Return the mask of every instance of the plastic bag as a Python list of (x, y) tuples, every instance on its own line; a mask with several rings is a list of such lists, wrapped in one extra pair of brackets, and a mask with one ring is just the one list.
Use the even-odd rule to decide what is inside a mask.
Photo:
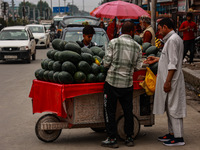
[(154, 93), (155, 92), (156, 82), (156, 77), (154, 73), (153, 73), (149, 67), (147, 67), (146, 77), (145, 78), (145, 82), (149, 90)]
[(145, 80), (144, 81), (139, 83), (139, 85), (143, 87), (144, 88), (147, 95), (149, 95), (149, 96), (154, 94), (156, 85), (156, 77), (153, 72), (152, 72), (150, 68), (147, 67), (147, 72), (146, 73)]

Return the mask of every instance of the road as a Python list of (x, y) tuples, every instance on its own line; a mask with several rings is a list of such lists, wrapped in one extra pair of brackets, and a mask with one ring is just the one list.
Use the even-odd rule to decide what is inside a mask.
[[(37, 121), (42, 114), (32, 114), (32, 104), (31, 100), (28, 96), (30, 91), (33, 79), (35, 79), (34, 74), (35, 70), (42, 67), (40, 65), (42, 59), (46, 58), (46, 52), (49, 50), (39, 49), (37, 51), (36, 60), (31, 62), (31, 64), (27, 64), (19, 62), (0, 62), (0, 108), (1, 119), (0, 122), (0, 150), (56, 150), (54, 149), (63, 150), (95, 150), (107, 149), (100, 146), (101, 141), (106, 138), (106, 133), (94, 133), (91, 129), (87, 128), (75, 129), (67, 129), (63, 130), (59, 138), (55, 142), (51, 143), (45, 143), (41, 141), (36, 137), (34, 129)], [(156, 126), (146, 128), (142, 126), (138, 137), (135, 141), (135, 147), (131, 148), (124, 146), (123, 141), (119, 141), (120, 149), (128, 150), (134, 149), (141, 150), (145, 149), (152, 150), (168, 150), (169, 148), (165, 146), (160, 142), (157, 141), (157, 137), (163, 135), (167, 132), (167, 119), (165, 114), (160, 116), (156, 116)], [(186, 150), (200, 150), (200, 114), (194, 109), (188, 105), (188, 116), (184, 119), (185, 139), (186, 145), (182, 147), (175, 147), (169, 149), (171, 150), (179, 149)]]

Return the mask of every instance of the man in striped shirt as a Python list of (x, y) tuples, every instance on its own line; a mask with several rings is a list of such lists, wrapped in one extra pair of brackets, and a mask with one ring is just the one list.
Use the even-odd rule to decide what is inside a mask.
[(117, 102), (118, 98), (124, 112), (125, 122), (125, 133), (127, 134), (127, 138), (125, 142), (127, 146), (134, 146), (132, 135), (133, 135), (133, 101), (132, 103), (133, 95), (133, 74), (135, 70), (139, 70), (142, 66), (142, 52), (141, 48), (139, 44), (133, 40), (134, 32), (134, 24), (128, 21), (123, 24), (122, 29), (122, 35), (118, 38), (111, 40), (105, 52), (106, 53), (103, 60), (104, 66), (108, 68), (104, 90), (104, 109), (106, 129), (108, 137), (105, 141), (102, 141), (102, 146), (104, 146), (113, 148), (117, 148), (118, 146), (116, 139), (117, 131), (115, 117)]

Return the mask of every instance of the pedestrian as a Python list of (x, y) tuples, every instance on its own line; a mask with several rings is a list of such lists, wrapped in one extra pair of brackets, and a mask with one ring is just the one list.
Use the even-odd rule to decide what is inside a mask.
[(93, 35), (95, 34), (94, 28), (93, 27), (89, 25), (85, 25), (85, 28), (84, 26), (82, 33), (83, 31), (83, 40), (81, 41), (77, 41), (77, 42), (80, 46), (81, 48), (84, 47), (90, 48), (96, 45), (94, 42), (92, 42)]
[(122, 29), (122, 34), (121, 36), (110, 41), (107, 48), (106, 53), (103, 60), (104, 67), (108, 68), (107, 74), (104, 87), (104, 116), (107, 134), (108, 136), (106, 140), (102, 142), (102, 146), (114, 148), (117, 148), (118, 146), (116, 138), (117, 134), (117, 127), (115, 118), (117, 102), (118, 98), (122, 107), (124, 114), (125, 121), (124, 130), (127, 136), (125, 143), (128, 146), (133, 146), (134, 142), (132, 137), (133, 133), (133, 101), (132, 103), (133, 97), (133, 72), (140, 69), (142, 65), (142, 51), (139, 44), (133, 40), (134, 32), (134, 24), (128, 21), (123, 24)]
[(193, 14), (191, 13), (187, 13), (187, 20), (182, 23), (179, 29), (180, 32), (183, 32), (184, 48), (183, 59), (184, 59), (189, 49), (190, 51), (190, 59), (189, 63), (192, 65), (194, 65), (193, 58), (194, 58), (195, 44), (195, 32), (197, 32), (197, 25), (196, 23), (192, 21)]
[(152, 56), (148, 57), (146, 63), (151, 64), (159, 61), (158, 66), (158, 70), (157, 77), (155, 94), (154, 99), (154, 103), (153, 114), (162, 114), (166, 111), (168, 119), (168, 127), (169, 133), (164, 136), (158, 137), (158, 140), (164, 142), (163, 144), (167, 146), (172, 146), (185, 145), (183, 137), (183, 118), (186, 117), (186, 102), (185, 85), (184, 78), (182, 70), (182, 54), (184, 49), (183, 40), (177, 35), (173, 29), (173, 22), (168, 18), (164, 18), (158, 23), (158, 27), (160, 32), (163, 36), (164, 44), (165, 42), (160, 58)]
[(99, 25), (99, 27), (104, 29), (106, 32), (106, 29), (103, 21), (101, 21)]
[(143, 31), (140, 35), (141, 38), (142, 36), (143, 42), (143, 43), (147, 42), (151, 43), (152, 46), (155, 46), (155, 34), (154, 30), (151, 25), (151, 18), (150, 18), (147, 16), (141, 16), (139, 20), (140, 24), (141, 27)]

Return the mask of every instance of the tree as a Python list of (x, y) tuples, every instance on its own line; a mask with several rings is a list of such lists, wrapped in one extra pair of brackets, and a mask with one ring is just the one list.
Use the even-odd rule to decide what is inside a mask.
[[(33, 9), (36, 8), (36, 5), (31, 3), (27, 1), (25, 3), (25, 15), (28, 19), (32, 19), (33, 17)], [(23, 18), (23, 12), (24, 2), (21, 2), (19, 5), (19, 12), (18, 12), (20, 17)]]

